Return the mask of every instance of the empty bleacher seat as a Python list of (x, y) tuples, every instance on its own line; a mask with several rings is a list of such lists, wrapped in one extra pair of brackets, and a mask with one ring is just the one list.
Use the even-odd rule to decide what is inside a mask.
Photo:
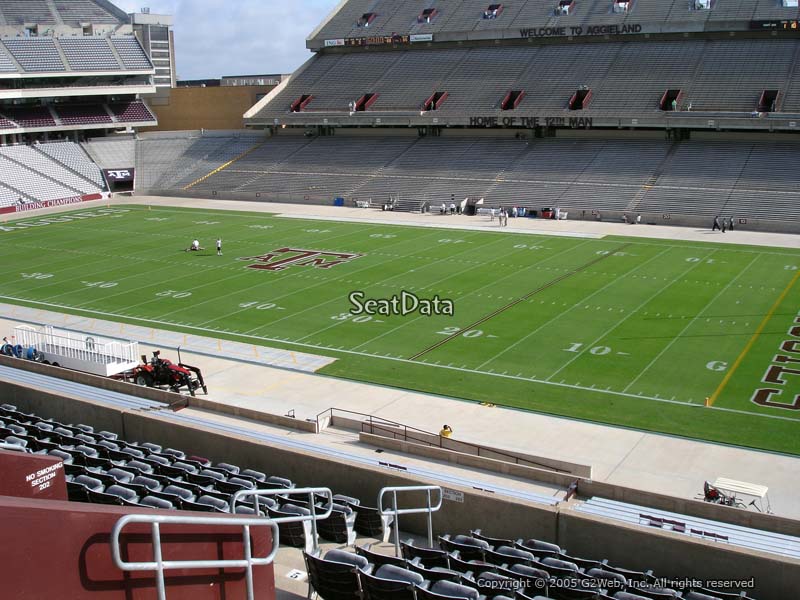
[(363, 600), (416, 600), (414, 587), (424, 584), (424, 578), (418, 573), (395, 565), (387, 564), (379, 567), (372, 574), (361, 571), (358, 573)]
[(308, 575), (309, 587), (309, 598), (313, 591), (326, 600), (360, 600), (361, 596), (358, 575), (358, 571), (369, 572), (370, 566), (367, 560), (363, 557), (334, 549), (327, 552), (323, 558), (304, 551), (304, 558)]

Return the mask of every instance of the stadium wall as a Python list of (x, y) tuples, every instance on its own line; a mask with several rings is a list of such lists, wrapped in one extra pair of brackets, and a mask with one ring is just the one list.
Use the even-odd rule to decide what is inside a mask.
[(244, 128), (243, 114), (260, 100), (262, 96), (270, 92), (276, 86), (221, 86), (219, 87), (182, 87), (171, 89), (169, 95), (151, 100), (150, 105), (158, 120), (158, 127), (148, 128), (148, 132), (155, 131), (180, 131), (205, 129), (210, 130), (235, 130)]
[[(800, 561), (687, 537), (679, 534), (642, 528), (575, 512), (568, 503), (552, 507), (497, 496), (491, 493), (464, 487), (453, 486), (462, 496), (462, 501), (446, 500), (442, 511), (434, 516), (435, 533), (464, 532), (480, 526), (488, 536), (516, 538), (522, 536), (544, 539), (558, 543), (573, 555), (609, 559), (613, 562), (635, 568), (652, 569), (662, 576), (705, 578), (716, 577), (753, 577), (756, 584), (751, 594), (761, 600), (786, 600), (788, 592), (800, 578)], [(265, 445), (247, 437), (221, 433), (215, 429), (185, 425), (156, 412), (145, 413), (107, 406), (86, 400), (42, 393), (36, 389), (0, 382), (0, 395), (21, 408), (48, 417), (84, 423), (119, 433), (128, 439), (167, 444), (216, 461), (223, 460), (286, 476), (300, 484), (329, 486), (337, 492), (360, 497), (365, 504), (375, 504), (379, 490), (384, 486), (436, 483), (404, 475), (400, 470), (351, 464), (306, 452)], [(700, 502), (684, 501), (688, 509), (697, 504), (717, 513), (720, 520), (736, 523), (746, 515), (746, 524), (797, 536), (800, 523), (777, 517), (705, 505)], [(422, 534), (425, 529), (424, 519), (409, 516), (402, 519), (402, 530)]]

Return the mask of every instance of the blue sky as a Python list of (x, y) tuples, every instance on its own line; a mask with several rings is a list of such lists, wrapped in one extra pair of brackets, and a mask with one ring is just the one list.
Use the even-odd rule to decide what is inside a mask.
[(138, 12), (143, 5), (149, 7), (151, 13), (172, 14), (175, 18), (175, 33), (177, 73), (181, 79), (217, 78), (224, 75), (290, 73), (311, 56), (305, 45), (305, 38), (329, 13), (338, 4), (338, 0), (292, 0), (280, 2), (273, 0), (111, 0), (126, 12)]

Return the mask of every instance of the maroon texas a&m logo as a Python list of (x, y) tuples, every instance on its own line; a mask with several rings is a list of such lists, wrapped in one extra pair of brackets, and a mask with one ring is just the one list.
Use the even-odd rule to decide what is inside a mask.
[(255, 261), (255, 264), (249, 265), (245, 268), (274, 271), (281, 271), (293, 266), (310, 266), (315, 268), (326, 269), (354, 260), (363, 256), (362, 254), (341, 253), (289, 248), (281, 248), (260, 256), (240, 258), (237, 260), (248, 261)]

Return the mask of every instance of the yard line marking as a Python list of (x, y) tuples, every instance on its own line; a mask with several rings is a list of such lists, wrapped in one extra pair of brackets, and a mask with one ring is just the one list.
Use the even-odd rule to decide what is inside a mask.
[(627, 247), (626, 243), (616, 249), (605, 254), (556, 278), (523, 296), (511, 302), (487, 315), (475, 322), (411, 357), (412, 361), (442, 346), (452, 340), (462, 335), (464, 331), (469, 331), (477, 327), (501, 313), (527, 300), (533, 296), (590, 267), (604, 260)]
[[(591, 391), (608, 395), (621, 396), (630, 398), (650, 400), (670, 404), (688, 407), (695, 406), (689, 402), (675, 401), (636, 394), (606, 390), (594, 389), (567, 384), (562, 384), (534, 378), (517, 377), (512, 375), (491, 374), (483, 371), (478, 372), (471, 368), (438, 366), (425, 362), (349, 350), (340, 350), (339, 353), (344, 354), (392, 361), (412, 365), (443, 369), (466, 373), (535, 383), (584, 391)], [(107, 317), (121, 317), (118, 313), (105, 312), (34, 300), (25, 300), (15, 297), (0, 295), (0, 300), (5, 300), (89, 314), (94, 316)], [(797, 423), (800, 419), (791, 417), (754, 412), (743, 410), (718, 407), (713, 407), (712, 410), (774, 420), (787, 421)], [(227, 330), (220, 330), (235, 338), (255, 340), (262, 342), (278, 342), (278, 339), (235, 332)], [(127, 316), (126, 320), (161, 326), (175, 326), (174, 322), (162, 321), (154, 319)], [(283, 343), (318, 350), (331, 350), (327, 346), (287, 341)], [(183, 328), (206, 333), (215, 333), (211, 329), (203, 327), (184, 324)]]
[(798, 270), (771, 308), (732, 366), (710, 398), (708, 404), (712, 407), (720, 395), (757, 340), (772, 317), (800, 277), (800, 272)]
[(743, 269), (721, 290), (709, 301), (706, 305), (681, 331), (678, 335), (674, 337), (666, 347), (641, 371), (637, 377), (626, 386), (623, 391), (627, 391), (632, 386), (667, 352), (678, 339), (682, 338), (684, 334), (705, 312), (722, 295), (758, 260), (759, 256), (757, 256)]
[(621, 274), (601, 288), (593, 292), (588, 296), (578, 301), (571, 307), (565, 311), (558, 313), (551, 318), (536, 329), (506, 348), (476, 367), (477, 371), (511, 350), (540, 331), (544, 328), (560, 318), (564, 315), (596, 295), (604, 291), (611, 286), (619, 282), (620, 278), (627, 276), (633, 271), (637, 271), (646, 265), (670, 251), (671, 249), (667, 248), (625, 273)]
[[(345, 281), (347, 277), (351, 277), (366, 270), (373, 269), (381, 265), (370, 265), (348, 274), (323, 280), (307, 287), (272, 298), (272, 300), (279, 300), (303, 293), (318, 286)], [(287, 316), (270, 322), (265, 325), (257, 327), (246, 332), (248, 334), (259, 331), (265, 327), (271, 327), (282, 321), (293, 318), (310, 310), (317, 309), (329, 303), (341, 300), (339, 296), (319, 304), (287, 315)], [(422, 233), (413, 240), (399, 240), (389, 245), (395, 245), (405, 243), (409, 241), (419, 241), (437, 233)], [(241, 313), (244, 310), (239, 310), (205, 322), (200, 325), (206, 325), (224, 318), (229, 318), (234, 315)], [(478, 248), (465, 248), (464, 251), (458, 253), (454, 256), (482, 248), (483, 245)], [(261, 281), (256, 285), (263, 285), (267, 281)], [(378, 285), (380, 282), (393, 278), (391, 277), (383, 280), (379, 280)], [(487, 245), (495, 242), (487, 242)], [(429, 266), (425, 264), (422, 268)]]
[[(474, 294), (480, 298), (484, 295), (476, 293), (490, 286), (495, 286), (500, 282), (511, 277), (517, 277), (520, 273), (536, 266), (531, 265), (517, 270), (502, 278), (480, 287), (473, 291), (464, 293), (460, 296), (459, 301)], [(406, 321), (385, 332), (358, 345), (353, 349), (358, 349), (386, 336), (395, 332), (401, 328), (411, 324), (425, 317), (421, 315)], [(566, 253), (584, 246), (593, 240), (587, 240), (575, 246), (572, 246), (547, 257), (547, 261), (553, 259)], [(461, 335), (470, 329), (460, 330)], [(498, 336), (487, 336), (496, 338)]]
[[(650, 296), (634, 309), (628, 312), (626, 316), (620, 320), (588, 345), (590, 348), (595, 346), (621, 325), (634, 316), (641, 310), (665, 291), (677, 282), (688, 273), (702, 264), (701, 261), (696, 263), (690, 263), (691, 266), (681, 274), (675, 277), (665, 285), (659, 288), (654, 294)], [(579, 358), (586, 353), (579, 353), (572, 358), (550, 375), (547, 379), (549, 381)], [(714, 254), (717, 250), (713, 250), (703, 258), (706, 258)]]

